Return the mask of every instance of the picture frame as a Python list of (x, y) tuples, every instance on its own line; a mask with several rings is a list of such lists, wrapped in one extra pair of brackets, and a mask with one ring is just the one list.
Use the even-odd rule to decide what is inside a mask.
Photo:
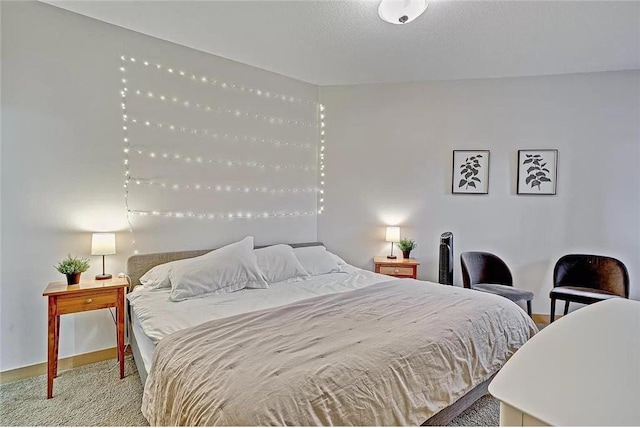
[(452, 189), (452, 194), (467, 194), (486, 195), (489, 191), (489, 172), (490, 150), (453, 150)]
[(530, 149), (528, 150), (518, 150), (518, 157), (517, 180), (517, 194), (524, 195), (556, 195), (557, 191), (557, 173), (558, 149)]

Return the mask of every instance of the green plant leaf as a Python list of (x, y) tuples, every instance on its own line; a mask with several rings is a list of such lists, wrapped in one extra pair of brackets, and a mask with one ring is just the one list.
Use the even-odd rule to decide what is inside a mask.
[(471, 172), (467, 172), (469, 173), (465, 174), (465, 179), (467, 179), (467, 180), (474, 174)]
[(481, 180), (477, 177), (476, 178), (475, 176), (470, 179), (474, 180), (478, 182), (481, 182)]
[(527, 171), (528, 174), (535, 170), (539, 170), (541, 168), (534, 166), (532, 166), (528, 168)]
[(524, 159), (523, 165), (526, 164), (530, 163), (534, 160), (532, 159), (526, 159), (525, 161)]
[(539, 190), (540, 188), (540, 183), (541, 185), (540, 181), (536, 180), (533, 180), (531, 183), (531, 187), (534, 188), (532, 187), (538, 186)]
[(88, 258), (72, 257), (70, 253), (66, 258), (59, 262), (55, 267), (60, 273), (65, 274), (81, 273), (87, 271), (90, 267)]
[(535, 176), (533, 175), (529, 175), (526, 179), (525, 181), (527, 185), (528, 184), (529, 184), (531, 180), (534, 180), (535, 178)]
[(483, 155), (479, 154), (478, 153), (477, 158), (482, 158), (482, 156)]
[(546, 174), (544, 172), (540, 171), (535, 174), (538, 177), (542, 176), (546, 176)]
[(476, 188), (476, 186), (475, 182), (471, 181), (468, 184), (468, 186), (475, 188)]
[(413, 239), (405, 238), (403, 238), (398, 242), (397, 247), (402, 251), (410, 251), (418, 247), (417, 246), (417, 245)]
[(462, 187), (467, 184), (467, 181), (465, 179), (461, 179), (459, 183), (459, 187), (458, 185), (459, 188)]
[(544, 168), (542, 168), (542, 171), (546, 171), (548, 174), (550, 171), (548, 169)]
[(539, 181), (544, 182), (551, 182), (551, 179), (550, 179), (546, 177), (542, 177), (538, 178)]
[(534, 156), (535, 158), (539, 158), (542, 156), (538, 154), (535, 154)]

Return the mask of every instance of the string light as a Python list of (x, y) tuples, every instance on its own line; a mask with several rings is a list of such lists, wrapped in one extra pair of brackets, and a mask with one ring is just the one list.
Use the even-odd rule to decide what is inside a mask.
[(322, 214), (324, 210), (324, 197), (325, 175), (325, 118), (326, 114), (325, 111), (325, 107), (323, 104), (319, 104), (320, 139), (319, 152), (319, 177), (318, 202), (319, 208), (318, 213)]
[(317, 211), (300, 211), (288, 212), (278, 211), (248, 212), (242, 211), (223, 213), (200, 213), (186, 212), (164, 211), (129, 210), (131, 214), (141, 216), (180, 218), (205, 219), (212, 220), (237, 219), (272, 218), (281, 218), (292, 217), (311, 216), (316, 215)]
[(254, 162), (217, 159), (206, 158), (202, 156), (197, 156), (193, 155), (189, 156), (177, 153), (159, 152), (148, 150), (145, 147), (131, 146), (128, 153), (131, 154), (145, 155), (153, 159), (164, 159), (192, 164), (214, 165), (232, 167), (245, 167), (261, 169), (288, 170), (313, 171), (317, 169), (317, 166), (287, 164), (269, 164)]
[(309, 143), (293, 143), (275, 139), (263, 138), (252, 136), (231, 135), (224, 133), (218, 133), (213, 130), (204, 128), (199, 129), (178, 125), (158, 122), (132, 117), (129, 122), (136, 124), (143, 124), (147, 126), (152, 126), (161, 129), (204, 137), (219, 140), (227, 140), (227, 141), (271, 144), (277, 147), (290, 147), (304, 149), (314, 149), (313, 145)]
[[(128, 91), (126, 75), (125, 61), (126, 57), (122, 55), (120, 70), (122, 74), (121, 83), (122, 83), (121, 98), (121, 105), (123, 125), (122, 128), (123, 132), (124, 154), (124, 159), (123, 163), (125, 179), (124, 180), (124, 198), (126, 211), (127, 213), (126, 218), (129, 228), (132, 246), (136, 244), (132, 223), (130, 217), (129, 200), (129, 184), (130, 178), (129, 163), (130, 141), (129, 143), (128, 129), (127, 96)], [(134, 246), (134, 254), (138, 254), (139, 252)]]
[[(140, 64), (176, 75), (229, 89), (244, 91), (259, 96), (291, 102), (306, 102), (313, 105), (317, 103), (276, 94), (261, 90), (213, 80), (206, 76), (190, 75), (183, 70), (166, 67), (146, 61), (122, 56), (120, 70), (122, 75), (121, 104), (123, 125), (124, 179), (124, 194), (129, 230), (132, 235), (132, 243), (135, 247), (136, 242), (133, 238), (133, 228), (129, 215), (174, 218), (217, 219), (240, 219), (281, 218), (318, 215), (323, 209), (323, 188), (279, 188), (248, 186), (214, 185), (168, 183), (151, 179), (132, 178), (130, 167), (131, 155), (142, 155), (154, 159), (163, 159), (190, 163), (213, 164), (231, 167), (237, 166), (257, 168), (261, 169), (315, 171), (320, 169), (320, 186), (324, 186), (324, 122), (320, 123), (321, 144), (320, 151), (320, 162), (316, 165), (270, 164), (255, 162), (210, 159), (199, 156), (186, 156), (176, 153), (168, 153), (139, 146), (132, 145), (128, 132), (132, 124), (168, 129), (173, 131), (233, 141), (256, 142), (272, 144), (278, 146), (312, 149), (313, 145), (306, 143), (294, 143), (248, 136), (220, 134), (208, 129), (196, 129), (129, 117), (127, 106), (127, 96), (132, 95), (145, 96), (165, 102), (179, 103), (184, 107), (206, 111), (232, 114), (236, 117), (251, 117), (279, 125), (296, 125), (318, 129), (318, 125), (304, 122), (248, 113), (237, 110), (214, 108), (178, 98), (152, 92), (130, 91), (128, 85), (126, 62), (133, 64)], [(225, 192), (277, 194), (307, 194), (319, 192), (320, 211), (264, 211), (260, 212), (242, 211), (219, 213), (195, 213), (191, 212), (131, 210), (129, 206), (129, 192), (131, 184), (156, 186), (173, 190), (187, 190)], [(138, 250), (134, 248), (134, 253), (138, 255)], [(325, 107), (319, 106), (323, 112)]]
[[(317, 102), (300, 98), (272, 92), (228, 82), (224, 82), (210, 76), (198, 75), (176, 67), (169, 67), (159, 64), (155, 64), (155, 69), (166, 72), (169, 74), (178, 75), (192, 81), (219, 87), (223, 89), (234, 90), (239, 92), (251, 94), (259, 97), (281, 102), (307, 104), (317, 106)], [(154, 66), (148, 60), (136, 61), (136, 58), (123, 56), (123, 62), (127, 60), (132, 63), (138, 64), (142, 64), (147, 67)]]
[(131, 177), (130, 182), (142, 186), (153, 186), (173, 190), (188, 190), (205, 191), (226, 192), (249, 193), (282, 194), (308, 194), (316, 191), (314, 187), (298, 188), (281, 188), (246, 186), (234, 186), (222, 184), (210, 184), (206, 185), (198, 184), (186, 184), (170, 183), (149, 179)]
[(188, 100), (175, 96), (168, 96), (145, 90), (137, 89), (132, 92), (138, 96), (142, 96), (153, 99), (158, 99), (164, 102), (170, 101), (174, 104), (186, 108), (191, 108), (208, 113), (226, 114), (238, 118), (245, 118), (254, 119), (276, 125), (289, 126), (297, 126), (315, 128), (317, 125), (313, 123), (288, 119), (279, 117), (262, 115), (236, 109), (235, 110), (218, 107), (213, 107)]

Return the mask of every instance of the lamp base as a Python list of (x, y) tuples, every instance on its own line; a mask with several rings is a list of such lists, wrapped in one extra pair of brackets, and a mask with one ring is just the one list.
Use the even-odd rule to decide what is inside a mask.
[(388, 255), (387, 258), (390, 259), (397, 259), (397, 256), (393, 255)]
[(111, 279), (112, 277), (112, 275), (110, 274), (98, 274), (100, 275), (96, 275), (95, 278), (97, 280), (102, 280)]

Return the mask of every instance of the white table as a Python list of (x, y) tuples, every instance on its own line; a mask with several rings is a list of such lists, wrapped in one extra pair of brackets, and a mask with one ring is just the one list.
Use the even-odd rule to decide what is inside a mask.
[(530, 340), (508, 361), (489, 386), (489, 392), (500, 401), (500, 422), (502, 426), (544, 425), (563, 426), (640, 426), (640, 302), (619, 298), (596, 303), (573, 312), (548, 326)]

